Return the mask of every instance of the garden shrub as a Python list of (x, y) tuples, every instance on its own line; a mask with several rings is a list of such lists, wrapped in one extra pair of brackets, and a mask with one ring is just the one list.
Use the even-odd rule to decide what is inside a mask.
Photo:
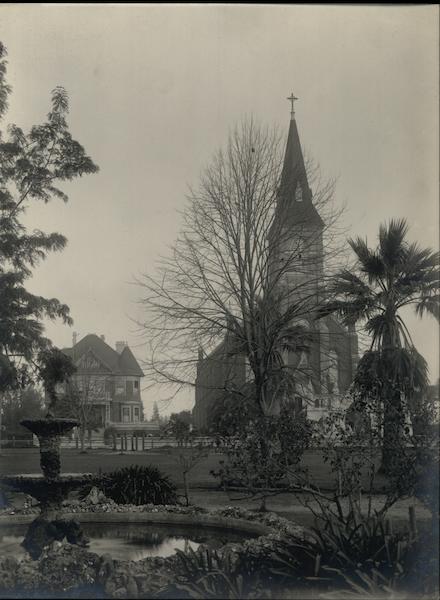
[(114, 437), (116, 434), (117, 429), (111, 426), (110, 427), (106, 427), (104, 431), (104, 441), (105, 445), (111, 445), (113, 442)]
[(132, 504), (136, 505), (151, 504), (177, 504), (177, 489), (170, 479), (157, 468), (151, 465), (146, 466), (133, 465), (122, 468), (113, 472), (104, 474), (94, 484), (101, 489), (107, 497), (119, 504)]
[(338, 593), (345, 589), (347, 593), (364, 593), (366, 597), (375, 598), (388, 592), (422, 594), (432, 594), (438, 587), (438, 566), (436, 562), (436, 541), (430, 530), (419, 534), (411, 524), (405, 531), (393, 532), (390, 521), (386, 519), (385, 514), (363, 515), (354, 502), (350, 501), (351, 509), (344, 514), (341, 505), (338, 518), (322, 504), (318, 517), (317, 526), (310, 528), (310, 535), (300, 541), (287, 536), (281, 540), (271, 560), (271, 568), (275, 574), (286, 582), (290, 581), (298, 583), (298, 576), (317, 585), (334, 590), (334, 596), (329, 592), (328, 598), (336, 598)]
[(196, 552), (190, 548), (185, 552), (178, 550), (177, 555), (178, 560), (175, 573), (176, 578), (174, 584), (177, 589), (187, 593), (190, 598), (213, 599), (224, 598), (231, 599), (263, 598), (268, 596), (262, 585), (257, 563), (250, 563), (245, 554), (239, 554), (230, 549), (219, 551), (206, 547), (200, 547)]
[(434, 597), (438, 589), (438, 566), (436, 562), (436, 541), (431, 530), (417, 531), (414, 521), (405, 529), (395, 531), (385, 513), (361, 514), (359, 498), (349, 498), (348, 507), (327, 507), (323, 501), (315, 512), (317, 523), (301, 538), (294, 535), (270, 536), (263, 543), (253, 540), (242, 545), (215, 550), (205, 547), (178, 553), (175, 568), (174, 591), (192, 598), (253, 598), (290, 597), (292, 590), (307, 597), (317, 596), (329, 599), (356, 598), (375, 599), (392, 597)]
[(242, 487), (253, 493), (269, 488), (283, 487), (287, 489), (290, 480), (295, 473), (302, 472), (300, 462), (304, 452), (310, 445), (313, 429), (312, 424), (303, 413), (294, 411), (284, 406), (279, 416), (265, 417), (260, 416), (249, 423), (237, 434), (224, 439), (225, 447), (226, 461), (220, 461), (220, 470), (210, 472), (213, 476), (219, 478), (223, 487)]

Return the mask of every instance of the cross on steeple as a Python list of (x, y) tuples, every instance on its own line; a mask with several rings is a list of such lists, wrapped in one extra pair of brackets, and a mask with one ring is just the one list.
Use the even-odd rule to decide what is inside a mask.
[(294, 102), (298, 100), (298, 98), (293, 95), (293, 93), (291, 93), (291, 95), (286, 99), (289, 100), (291, 103), (291, 119), (293, 119), (295, 114), (294, 106)]

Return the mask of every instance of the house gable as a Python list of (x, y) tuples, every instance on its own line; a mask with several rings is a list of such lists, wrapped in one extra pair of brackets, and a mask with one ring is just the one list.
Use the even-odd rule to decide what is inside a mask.
[(90, 348), (86, 352), (81, 355), (75, 362), (75, 366), (77, 367), (79, 372), (101, 373), (110, 374), (113, 372), (110, 366)]

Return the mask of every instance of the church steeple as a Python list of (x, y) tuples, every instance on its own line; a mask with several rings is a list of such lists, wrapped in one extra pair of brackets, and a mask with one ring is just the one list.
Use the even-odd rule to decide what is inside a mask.
[(292, 102), (291, 113), (291, 117), (282, 173), (280, 186), (278, 194), (278, 211), (282, 213), (282, 217), (289, 225), (314, 226), (323, 227), (323, 222), (312, 202), (312, 193), (309, 187), (305, 165), (295, 118), (294, 103), (298, 99), (293, 94), (287, 99)]

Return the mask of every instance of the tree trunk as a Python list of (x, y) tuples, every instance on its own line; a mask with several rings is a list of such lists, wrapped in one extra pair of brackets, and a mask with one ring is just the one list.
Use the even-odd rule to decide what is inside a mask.
[(186, 502), (186, 506), (189, 506), (189, 489), (187, 475), (187, 471), (184, 470), (183, 472), (184, 492)]
[(403, 406), (399, 389), (390, 389), (384, 398), (383, 405), (384, 414), (383, 431), (382, 463), (380, 469), (385, 474), (393, 471), (396, 467), (402, 450), (404, 421)]
[(263, 496), (260, 506), (258, 510), (260, 512), (267, 512), (266, 500), (266, 496)]
[[(264, 477), (264, 484), (263, 484), (266, 489), (270, 487), (268, 464), (270, 457), (270, 444), (269, 433), (267, 430), (267, 421), (268, 417), (264, 415), (260, 416), (261, 423), (259, 428), (260, 430), (260, 437), (259, 441), (260, 449), (262, 460), (263, 471)], [(259, 510), (261, 512), (266, 512), (266, 497), (263, 497)]]
[(82, 428), (81, 428), (79, 433), (80, 443), (80, 451), (81, 453), (85, 453), (85, 430)]

